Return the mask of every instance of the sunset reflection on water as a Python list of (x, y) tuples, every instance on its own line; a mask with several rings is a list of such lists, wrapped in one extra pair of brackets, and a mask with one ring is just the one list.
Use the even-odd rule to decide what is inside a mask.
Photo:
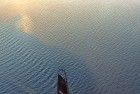
[(32, 23), (31, 18), (26, 15), (22, 15), (21, 19), (18, 21), (18, 24), (21, 29), (25, 32), (28, 33), (32, 32)]

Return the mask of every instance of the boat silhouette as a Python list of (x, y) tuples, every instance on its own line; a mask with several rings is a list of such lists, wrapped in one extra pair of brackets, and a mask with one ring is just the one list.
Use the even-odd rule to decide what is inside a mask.
[(57, 94), (70, 94), (69, 91), (68, 87), (68, 83), (67, 76), (65, 70), (61, 69), (58, 71), (58, 76), (57, 89)]

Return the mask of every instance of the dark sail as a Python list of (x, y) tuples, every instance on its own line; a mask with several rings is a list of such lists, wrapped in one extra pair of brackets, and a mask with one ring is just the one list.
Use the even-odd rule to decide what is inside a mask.
[(57, 89), (57, 94), (69, 94), (68, 89), (68, 85), (65, 71), (61, 70), (62, 71), (58, 71), (61, 73), (58, 73), (58, 81), (57, 86), (58, 84)]

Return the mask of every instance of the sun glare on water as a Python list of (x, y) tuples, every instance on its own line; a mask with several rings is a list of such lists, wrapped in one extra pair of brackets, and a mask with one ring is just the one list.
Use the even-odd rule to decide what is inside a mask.
[(16, 23), (18, 23), (18, 25), (22, 30), (23, 31), (27, 33), (31, 33), (32, 31), (32, 27), (33, 29), (32, 25), (33, 26), (31, 17), (30, 16), (28, 13), (29, 8), (32, 6), (37, 4), (36, 0), (28, 1), (30, 0), (13, 0), (12, 5), (13, 5), (13, 9), (14, 7), (20, 17), (20, 20)]
[(23, 31), (27, 33), (31, 33), (32, 31), (32, 27), (33, 29), (31, 18), (26, 15), (22, 15), (21, 19), (18, 21), (18, 25)]
[[(86, 1), (80, 0), (0, 0), (0, 8), (2, 9), (0, 13), (0, 19), (11, 19), (16, 16), (19, 16), (20, 20), (17, 22), (19, 27), (24, 31), (24, 32), (29, 33), (33, 31), (33, 22), (36, 22), (34, 21), (38, 20), (38, 14), (40, 18), (41, 17), (44, 17), (49, 19), (49, 20), (53, 21), (58, 18), (57, 16), (64, 15), (69, 12), (68, 11), (73, 12), (68, 14), (70, 15), (74, 15), (72, 13), (74, 13), (73, 11), (77, 10), (77, 14), (79, 13), (78, 10), (78, 8), (82, 8), (82, 7), (78, 7), (85, 5), (86, 2), (87, 4), (87, 6), (90, 5), (90, 8), (93, 10), (94, 10), (94, 8), (98, 8), (102, 10), (110, 8), (114, 6), (116, 6), (116, 4), (121, 5), (131, 5), (132, 2), (138, 3), (140, 1), (138, 0), (124, 0), (125, 3), (122, 3), (122, 0), (88, 0), (85, 2)], [(64, 8), (65, 8), (69, 10), (66, 12)], [(129, 2), (131, 4), (126, 4)], [(91, 4), (93, 4), (93, 6), (92, 8)], [(41, 21), (43, 24), (45, 24), (42, 21)], [(34, 23), (35, 26), (37, 24), (35, 23)], [(52, 24), (50, 23), (48, 22), (48, 24)], [(83, 8), (84, 10), (85, 8), (83, 7)], [(53, 14), (52, 15), (52, 16), (49, 15)], [(60, 22), (62, 21), (61, 19)], [(64, 10), (64, 14), (63, 12)], [(54, 16), (55, 14), (56, 16)], [(41, 18), (43, 19), (45, 18)], [(99, 8), (100, 7), (102, 8)], [(41, 13), (41, 16), (40, 15)], [(66, 15), (67, 17), (67, 14)], [(82, 18), (82, 15), (81, 16)], [(36, 20), (33, 20), (34, 19)], [(45, 22), (44, 20), (43, 21)]]

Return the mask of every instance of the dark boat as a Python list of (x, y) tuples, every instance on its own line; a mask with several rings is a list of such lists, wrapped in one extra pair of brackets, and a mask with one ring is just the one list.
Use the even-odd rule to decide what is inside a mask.
[(65, 71), (61, 69), (61, 70), (58, 71), (58, 77), (57, 90), (57, 94), (70, 94), (69, 91), (68, 87), (68, 83), (66, 73)]

